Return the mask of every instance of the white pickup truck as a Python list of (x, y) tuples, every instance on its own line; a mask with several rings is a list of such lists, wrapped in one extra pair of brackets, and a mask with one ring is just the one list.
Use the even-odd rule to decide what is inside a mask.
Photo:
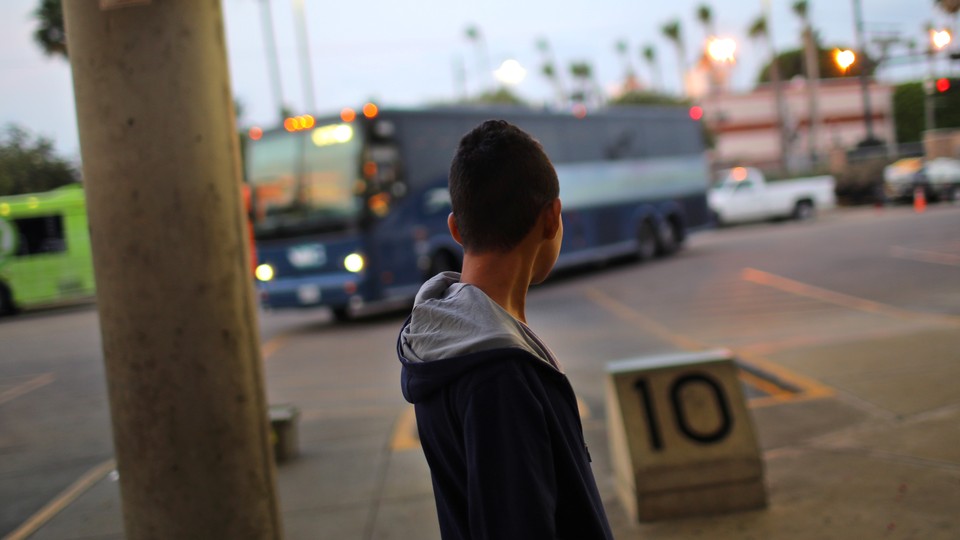
[(831, 176), (819, 176), (767, 182), (762, 172), (758, 169), (746, 167), (736, 167), (721, 172), (719, 182), (708, 192), (708, 202), (719, 224), (730, 224), (781, 218), (791, 218), (803, 220), (812, 218), (817, 210), (829, 209), (836, 205), (835, 188), (835, 179)]

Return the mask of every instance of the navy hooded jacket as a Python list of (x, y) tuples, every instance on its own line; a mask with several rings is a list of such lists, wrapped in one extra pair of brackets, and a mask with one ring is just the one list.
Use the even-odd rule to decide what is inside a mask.
[(412, 314), (398, 338), (398, 355), (402, 364), (401, 382), (404, 397), (415, 406), (420, 439), (431, 473), (443, 540), (462, 539), (566, 539), (587, 540), (612, 538), (590, 465), (573, 389), (547, 348), (526, 326), (512, 318), (478, 289), (458, 283), (459, 275), (445, 272), (423, 286)]

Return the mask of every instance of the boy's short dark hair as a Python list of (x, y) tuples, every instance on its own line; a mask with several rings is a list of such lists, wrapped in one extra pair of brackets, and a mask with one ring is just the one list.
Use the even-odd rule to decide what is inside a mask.
[(462, 137), (450, 169), (449, 184), (453, 211), (464, 249), (473, 252), (508, 251), (517, 245), (529, 233), (541, 212), (548, 204), (559, 196), (559, 184), (554, 168), (539, 142), (519, 128), (503, 120), (487, 120)]

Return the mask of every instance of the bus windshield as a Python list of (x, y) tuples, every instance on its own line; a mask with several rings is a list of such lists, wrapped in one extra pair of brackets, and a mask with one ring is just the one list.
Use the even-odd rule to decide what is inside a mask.
[(356, 190), (362, 140), (349, 124), (333, 124), (319, 127), (310, 131), (294, 133), (278, 132), (267, 134), (250, 147), (248, 177), (253, 197), (252, 218), (256, 237), (262, 238), (346, 229), (358, 221), (362, 206)]

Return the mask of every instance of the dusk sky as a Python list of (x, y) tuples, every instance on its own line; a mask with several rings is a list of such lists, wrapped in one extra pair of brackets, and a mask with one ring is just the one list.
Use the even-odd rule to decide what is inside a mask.
[[(564, 77), (572, 61), (589, 61), (602, 88), (613, 89), (623, 78), (623, 62), (614, 49), (616, 40), (628, 40), (633, 62), (645, 85), (657, 82), (639, 55), (644, 43), (656, 46), (664, 86), (669, 93), (680, 90), (676, 51), (660, 32), (661, 25), (680, 17), (690, 63), (702, 48), (706, 33), (694, 16), (700, 0), (645, 2), (634, 0), (546, 0), (465, 2), (456, 0), (323, 2), (304, 0), (317, 111), (304, 111), (303, 88), (296, 45), (293, 0), (273, 0), (273, 14), (286, 101), (295, 112), (329, 113), (373, 99), (382, 105), (409, 107), (457, 99), (463, 91), (454, 67), (462, 64), (469, 93), (495, 84), (491, 75), (482, 75), (477, 51), (465, 37), (465, 29), (474, 24), (483, 34), (491, 68), (512, 57), (529, 71), (515, 92), (532, 103), (544, 103), (552, 98), (552, 89), (540, 72), (541, 56), (534, 44), (543, 37), (549, 42)], [(78, 146), (71, 77), (67, 61), (44, 56), (31, 38), (36, 25), (32, 13), (39, 0), (4, 0), (0, 5), (0, 31), (8, 44), (0, 53), (0, 125), (17, 124), (53, 140), (59, 153), (78, 160)], [(223, 0), (233, 92), (244, 106), (243, 125), (271, 125), (277, 122), (260, 19), (262, 0)], [(738, 41), (737, 60), (732, 79), (733, 92), (750, 90), (766, 54), (762, 47), (746, 38), (747, 28), (763, 9), (762, 0), (711, 0), (717, 34)], [(935, 8), (932, 0), (862, 0), (868, 36), (896, 34), (926, 47), (925, 23), (946, 26), (951, 22)], [(853, 45), (855, 33), (851, 0), (810, 0), (812, 21), (825, 45)], [(778, 49), (799, 47), (800, 24), (790, 9), (793, 0), (773, 0), (771, 25)], [(879, 78), (892, 82), (921, 77), (926, 68), (921, 63), (883, 67)], [(896, 56), (906, 52), (905, 46), (891, 50)]]

